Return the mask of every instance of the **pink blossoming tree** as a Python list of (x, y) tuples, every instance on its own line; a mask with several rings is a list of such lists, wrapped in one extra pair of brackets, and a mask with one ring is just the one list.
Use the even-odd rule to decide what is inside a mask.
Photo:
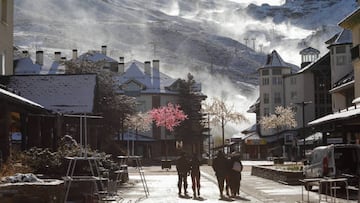
[[(179, 105), (174, 105), (170, 103), (167, 104), (169, 105), (156, 108), (152, 109), (149, 113), (151, 117), (155, 122), (158, 127), (164, 127), (168, 130), (172, 132), (176, 126), (180, 125), (180, 123), (186, 119), (187, 119), (187, 115), (181, 110)], [(166, 150), (165, 151), (166, 161), (167, 159), (167, 146), (165, 146)]]
[(180, 123), (186, 119), (187, 119), (187, 115), (181, 110), (179, 105), (174, 105), (170, 103), (167, 104), (169, 105), (156, 108), (152, 109), (149, 113), (151, 117), (155, 122), (158, 127), (164, 127), (168, 130), (172, 132), (176, 126), (180, 125)]

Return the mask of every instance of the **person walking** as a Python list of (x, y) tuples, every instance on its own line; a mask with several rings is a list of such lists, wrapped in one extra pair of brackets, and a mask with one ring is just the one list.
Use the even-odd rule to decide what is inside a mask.
[(243, 168), (242, 161), (241, 163), (240, 155), (236, 154), (233, 154), (231, 158), (231, 166), (232, 166), (230, 174), (230, 182), (231, 196), (234, 197), (240, 194), (240, 188), (241, 176), (241, 172)]
[(178, 194), (180, 197), (182, 186), (183, 186), (184, 190), (184, 194), (186, 197), (187, 193), (187, 189), (188, 185), (187, 181), (187, 177), (189, 173), (190, 168), (190, 164), (188, 159), (186, 157), (186, 153), (184, 152), (182, 152), (180, 156), (176, 161), (176, 167), (178, 175)]
[(220, 198), (224, 198), (223, 192), (224, 188), (224, 183), (226, 178), (228, 174), (228, 161), (225, 156), (223, 152), (220, 150), (219, 150), (216, 157), (213, 161), (213, 165), (212, 166), (216, 176), (218, 184), (218, 186), (220, 194)]
[[(193, 193), (193, 197), (195, 198), (200, 196), (200, 162), (197, 156), (198, 155), (194, 153), (190, 162), (191, 173), (192, 187)], [(197, 191), (197, 195), (196, 193)]]

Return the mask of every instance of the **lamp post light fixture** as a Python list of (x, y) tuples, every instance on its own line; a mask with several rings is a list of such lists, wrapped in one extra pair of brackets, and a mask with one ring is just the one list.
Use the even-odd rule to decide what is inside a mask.
[(302, 155), (304, 159), (305, 157), (305, 144), (306, 146), (305, 140), (306, 136), (305, 135), (305, 106), (312, 103), (312, 101), (301, 101), (303, 102), (294, 103), (297, 105), (301, 105), (302, 109), (302, 130), (303, 144)]

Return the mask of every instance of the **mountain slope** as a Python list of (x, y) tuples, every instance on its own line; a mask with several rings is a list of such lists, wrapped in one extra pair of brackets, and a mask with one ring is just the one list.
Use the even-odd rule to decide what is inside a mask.
[[(257, 78), (256, 69), (265, 63), (266, 54), (276, 49), (285, 61), (300, 65), (299, 50), (309, 45), (319, 49), (323, 52), (327, 50), (323, 42), (330, 36), (339, 31), (337, 24), (340, 17), (346, 15), (355, 7), (355, 3), (349, 0), (287, 0), (285, 4), (280, 6), (246, 4), (238, 3), (234, 0), (156, 0), (152, 1), (144, 0), (37, 0), (36, 2), (25, 0), (15, 0), (15, 24), (14, 33), (15, 45), (28, 50), (33, 58), (36, 50), (45, 50), (44, 54), (52, 59), (54, 51), (61, 51), (63, 56), (71, 57), (71, 50), (75, 48), (81, 53), (94, 49), (99, 50), (102, 45), (108, 45), (108, 55), (116, 59), (120, 56), (125, 56), (126, 61), (134, 59), (141, 61), (156, 59), (161, 59), (161, 69), (171, 76), (186, 78), (186, 74), (190, 72), (194, 75), (196, 80), (202, 83), (204, 93), (210, 97), (214, 96), (223, 97), (235, 104), (239, 111), (245, 112), (257, 97)], [(335, 8), (337, 18), (333, 17)]]

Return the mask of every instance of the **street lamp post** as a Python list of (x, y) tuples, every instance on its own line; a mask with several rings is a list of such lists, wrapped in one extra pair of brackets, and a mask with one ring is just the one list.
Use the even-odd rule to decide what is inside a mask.
[(302, 130), (303, 144), (302, 155), (304, 159), (305, 157), (305, 137), (306, 139), (305, 134), (305, 107), (307, 104), (311, 104), (313, 102), (311, 101), (305, 101), (297, 103), (294, 104), (301, 105), (302, 109)]

